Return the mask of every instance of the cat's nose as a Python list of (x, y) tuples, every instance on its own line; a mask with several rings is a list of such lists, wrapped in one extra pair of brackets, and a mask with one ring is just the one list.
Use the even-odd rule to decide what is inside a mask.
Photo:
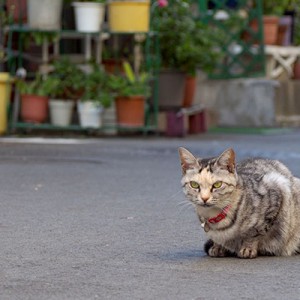
[(206, 203), (209, 199), (209, 197), (201, 197), (203, 202)]

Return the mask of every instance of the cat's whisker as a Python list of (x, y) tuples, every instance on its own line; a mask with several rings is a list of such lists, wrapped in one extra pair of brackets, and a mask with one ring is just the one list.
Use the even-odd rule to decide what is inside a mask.
[(175, 198), (176, 196), (182, 192), (182, 189), (179, 189), (176, 193), (169, 197), (167, 200), (171, 200)]
[(187, 201), (186, 200), (184, 204), (184, 202), (180, 203), (181, 204), (176, 206), (180, 206), (179, 213), (183, 213), (181, 212), (186, 211), (191, 207), (193, 207), (193, 204), (191, 202)]
[(185, 200), (183, 201), (178, 203), (176, 206), (184, 206), (190, 204), (187, 200)]
[(179, 189), (176, 193), (171, 196), (170, 199), (172, 199), (178, 195), (178, 194), (182, 193), (182, 189)]

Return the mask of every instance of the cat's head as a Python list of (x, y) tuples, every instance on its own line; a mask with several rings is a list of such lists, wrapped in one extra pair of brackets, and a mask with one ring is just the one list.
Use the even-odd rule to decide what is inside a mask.
[(230, 197), (232, 193), (236, 188), (237, 182), (237, 178), (235, 166), (235, 153), (233, 149), (229, 149), (225, 151), (219, 156), (205, 159), (197, 158), (183, 147), (179, 148), (179, 153), (183, 175), (182, 182), (184, 192), (189, 200), (196, 205), (222, 208), (230, 203)]

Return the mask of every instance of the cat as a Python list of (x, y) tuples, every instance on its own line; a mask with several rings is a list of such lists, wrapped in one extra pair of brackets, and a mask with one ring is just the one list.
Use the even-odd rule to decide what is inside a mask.
[(203, 228), (209, 238), (204, 247), (205, 252), (212, 257), (236, 256), (240, 258), (254, 258), (259, 255), (290, 256), (300, 253), (300, 179), (294, 176), (284, 164), (276, 160), (257, 158), (248, 159), (236, 164), (235, 153), (233, 149), (227, 149), (219, 156), (205, 159), (197, 158), (185, 148), (179, 147), (179, 153), (183, 175), (182, 180), (183, 191), (188, 199), (194, 204), (196, 212)]

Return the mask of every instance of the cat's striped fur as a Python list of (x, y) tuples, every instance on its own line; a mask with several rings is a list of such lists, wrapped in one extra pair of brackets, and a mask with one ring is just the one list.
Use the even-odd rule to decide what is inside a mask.
[[(205, 246), (206, 252), (211, 256), (225, 256), (229, 254), (244, 258), (253, 258), (259, 255), (267, 255), (288, 256), (300, 253), (300, 179), (294, 177), (285, 165), (278, 161), (266, 159), (247, 159), (236, 165), (234, 152), (231, 148), (223, 152), (220, 156), (209, 159), (203, 159), (197, 158), (184, 148), (179, 148), (180, 159), (183, 172), (182, 183), (184, 192), (189, 200), (194, 204), (196, 211), (209, 239)], [(218, 217), (226, 207), (226, 212), (219, 222), (212, 222), (212, 218)]]

